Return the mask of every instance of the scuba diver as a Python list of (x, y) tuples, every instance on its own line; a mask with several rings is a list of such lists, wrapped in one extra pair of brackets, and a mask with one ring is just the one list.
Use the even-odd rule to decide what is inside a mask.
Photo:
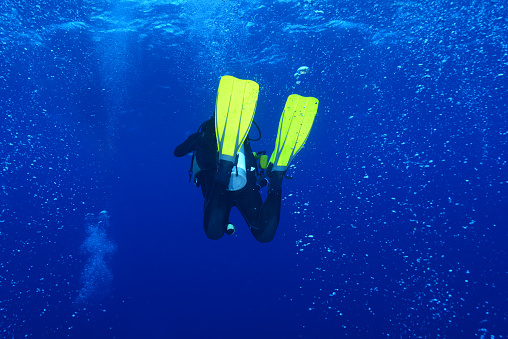
[[(269, 159), (262, 151), (259, 155), (252, 151), (248, 134), (253, 121), (260, 86), (254, 81), (237, 79), (231, 76), (223, 76), (220, 81), (214, 115), (202, 124), (197, 132), (191, 135), (182, 143), (175, 148), (174, 155), (179, 158), (193, 152), (189, 176), (196, 186), (201, 188), (205, 201), (204, 206), (204, 230), (208, 238), (216, 240), (221, 238), (224, 234), (232, 235), (236, 229), (229, 221), (230, 210), (235, 205), (241, 213), (256, 240), (263, 243), (271, 241), (275, 235), (280, 217), (282, 190), (282, 182), (290, 162), (305, 144), (317, 112), (318, 100), (312, 97), (304, 97), (294, 94), (289, 96), (281, 117), (274, 151)], [(268, 184), (268, 192), (264, 203), (259, 190)]]

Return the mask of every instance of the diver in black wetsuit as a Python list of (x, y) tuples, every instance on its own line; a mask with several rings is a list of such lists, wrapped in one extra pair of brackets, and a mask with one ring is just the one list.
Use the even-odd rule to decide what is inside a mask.
[(222, 160), (218, 163), (218, 155), (214, 121), (213, 117), (203, 123), (197, 132), (191, 135), (181, 144), (175, 148), (174, 153), (175, 157), (182, 157), (189, 153), (194, 151), (194, 159), (199, 168), (194, 166), (193, 177), (197, 186), (201, 188), (205, 200), (204, 207), (204, 229), (208, 238), (216, 240), (222, 237), (225, 233), (230, 234), (234, 233), (234, 228), (229, 222), (229, 217), (232, 206), (236, 206), (243, 216), (256, 240), (263, 243), (269, 242), (273, 239), (277, 229), (280, 217), (282, 191), (281, 186), (284, 172), (268, 170), (267, 180), (269, 184), (268, 195), (264, 203), (259, 192), (260, 186), (256, 184), (258, 170), (257, 163), (252, 151), (248, 137), (244, 143), (244, 148), (247, 176), (247, 182), (244, 188), (237, 191), (231, 191), (227, 190), (228, 185), (234, 165), (233, 162)]

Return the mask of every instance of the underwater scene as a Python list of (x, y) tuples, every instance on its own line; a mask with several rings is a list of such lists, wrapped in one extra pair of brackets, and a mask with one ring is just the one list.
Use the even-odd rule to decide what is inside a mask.
[[(0, 338), (418, 338), (508, 338), (508, 4), (503, 0), (416, 1), (264, 0), (238, 1), (232, 0), (3, 0), (0, 4)], [(215, 113), (219, 84), (225, 75), (256, 82), (260, 87), (249, 137), (252, 151), (271, 156), (287, 99), (292, 93), (320, 100), (306, 143), (291, 163), (282, 182), (280, 218), (274, 240), (263, 242), (253, 235), (241, 212), (233, 208), (228, 220), (235, 232), (212, 241), (203, 230), (205, 203), (202, 190), (189, 181), (193, 153), (177, 158), (174, 149), (192, 135)], [(268, 193), (264, 186), (260, 191), (264, 200)]]

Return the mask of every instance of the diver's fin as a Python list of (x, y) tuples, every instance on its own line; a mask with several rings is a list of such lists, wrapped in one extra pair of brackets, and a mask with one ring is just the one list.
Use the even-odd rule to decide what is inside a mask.
[(246, 137), (251, 127), (256, 107), (259, 90), (259, 86), (256, 82), (249, 80), (242, 80), (228, 75), (221, 77), (217, 95), (215, 111), (215, 127), (219, 156), (219, 160), (235, 161), (235, 158)]
[(295, 94), (291, 94), (287, 99), (286, 104), (279, 123), (278, 132), (275, 144), (275, 148), (269, 161), (273, 166), (272, 170), (277, 171), (285, 171), (292, 160), (304, 145), (307, 139), (314, 121), (315, 116), (318, 108), (319, 100), (313, 97), (305, 97)]

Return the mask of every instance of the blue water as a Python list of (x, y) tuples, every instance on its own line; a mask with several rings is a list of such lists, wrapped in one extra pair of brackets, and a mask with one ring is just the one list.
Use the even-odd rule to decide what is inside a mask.
[[(507, 7), (504, 1), (418, 1), (412, 2), (311, 0), (247, 1), (218, 0), (20, 1), (4, 0), (0, 5), (0, 153), (2, 166), (0, 204), (0, 338), (508, 338), (507, 197), (508, 189), (508, 30)], [(214, 242), (206, 238), (202, 228), (203, 201), (200, 190), (187, 182), (190, 158), (176, 159), (172, 150), (212, 114), (220, 76), (226, 74), (259, 82), (260, 92), (255, 121), (261, 126), (262, 138), (252, 148), (271, 152), (285, 100), (290, 93), (319, 97), (320, 105), (311, 135), (289, 171), (294, 180), (284, 180), (282, 217), (275, 239), (269, 244), (256, 243), (238, 212), (232, 214), (237, 233)], [(308, 66), (311, 72), (293, 77), (300, 66)]]

